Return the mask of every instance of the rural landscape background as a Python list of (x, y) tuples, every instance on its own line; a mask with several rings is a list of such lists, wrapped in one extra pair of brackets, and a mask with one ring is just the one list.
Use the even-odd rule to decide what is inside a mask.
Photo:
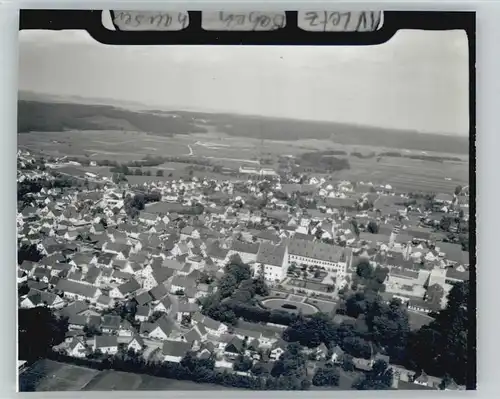
[[(19, 147), (43, 152), (49, 155), (63, 155), (81, 157), (91, 160), (109, 160), (121, 163), (151, 157), (191, 156), (209, 159), (214, 163), (229, 167), (259, 164), (261, 158), (266, 159), (268, 166), (277, 166), (279, 156), (287, 154), (295, 156), (317, 151), (328, 151), (326, 155), (347, 159), (351, 167), (335, 172), (335, 178), (348, 180), (354, 178), (377, 184), (391, 184), (401, 190), (439, 192), (450, 192), (458, 185), (468, 185), (469, 137), (389, 130), (380, 128), (322, 122), (228, 114), (206, 113), (187, 111), (169, 111), (142, 109), (136, 104), (113, 104), (112, 100), (63, 97), (21, 92), (19, 104)], [(165, 179), (171, 174), (182, 174), (187, 165), (173, 162), (155, 166), (152, 171), (163, 170)], [(132, 176), (132, 184), (156, 180), (157, 175), (149, 176)], [(109, 168), (87, 166), (86, 171), (110, 174)]]

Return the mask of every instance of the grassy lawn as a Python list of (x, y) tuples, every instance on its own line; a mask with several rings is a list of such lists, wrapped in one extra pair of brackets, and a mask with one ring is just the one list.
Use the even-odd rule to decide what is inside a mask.
[(334, 312), (337, 307), (337, 302), (333, 302), (325, 301), (317, 299), (310, 298), (305, 301), (305, 303), (310, 304), (317, 307), (322, 313), (326, 313), (329, 314), (333, 312)]
[(41, 360), (33, 365), (32, 367), (21, 374), (19, 378), (20, 391), (79, 391), (100, 372), (99, 371), (87, 368), (46, 360)]
[(292, 301), (299, 302), (301, 302), (304, 298), (304, 296), (292, 295), (288, 298), (288, 299)]
[(421, 327), (430, 323), (434, 320), (433, 318), (427, 315), (420, 313), (412, 311), (408, 311), (408, 312), (410, 327), (413, 330), (417, 330), (421, 328)]
[(134, 390), (138, 389), (142, 381), (142, 376), (136, 374), (121, 372), (108, 370), (102, 372), (91, 380), (85, 387), (83, 390), (88, 391), (99, 391), (122, 390)]

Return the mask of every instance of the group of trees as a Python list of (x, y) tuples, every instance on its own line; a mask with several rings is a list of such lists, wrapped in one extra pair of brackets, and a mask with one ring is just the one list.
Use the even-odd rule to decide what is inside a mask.
[(350, 169), (349, 161), (345, 158), (339, 158), (333, 155), (347, 155), (344, 151), (327, 151), (319, 153), (315, 152), (305, 153), (301, 155), (300, 162), (300, 166), (307, 169), (324, 171), (333, 172), (342, 170), (346, 169)]
[(46, 307), (36, 307), (28, 309), (18, 309), (18, 359), (29, 361), (33, 361), (47, 357), (51, 352), (53, 347), (64, 341), (66, 332), (68, 331), (68, 322), (66, 318), (60, 318), (54, 315), (50, 308)]
[(450, 161), (459, 162), (463, 161), (462, 159), (457, 157), (441, 156), (434, 156), (418, 154), (403, 154), (398, 152), (394, 152), (388, 151), (390, 152), (384, 152), (378, 153), (379, 157), (393, 157), (406, 158), (420, 160), (439, 162), (441, 163), (445, 161)]
[(391, 388), (393, 379), (393, 373), (391, 369), (387, 363), (383, 360), (377, 360), (373, 365), (371, 370), (364, 374), (353, 383), (353, 388), (360, 390), (386, 390)]
[(356, 267), (356, 272), (353, 276), (352, 287), (355, 291), (358, 285), (363, 285), (366, 290), (377, 292), (385, 292), (385, 287), (384, 282), (389, 272), (389, 269), (382, 267), (378, 267), (374, 268), (370, 263), (369, 260), (361, 259)]
[(339, 384), (340, 374), (338, 368), (334, 366), (330, 363), (326, 363), (325, 365), (319, 368), (315, 373), (312, 380), (312, 384), (315, 386), (336, 386)]
[(410, 331), (408, 317), (405, 307), (399, 301), (394, 300), (389, 304), (384, 303), (375, 292), (358, 292), (349, 297), (346, 302), (346, 314), (356, 319), (354, 322), (344, 322), (339, 325), (335, 324), (328, 316), (320, 313), (309, 317), (299, 317), (289, 325), (282, 335), (285, 340), (291, 342), (299, 342), (303, 345), (312, 348), (324, 343), (330, 350), (337, 344), (346, 352), (356, 357), (367, 358), (381, 350), (395, 360), (404, 359), (405, 352), (408, 336)]
[(306, 357), (298, 343), (293, 343), (288, 345), (287, 349), (274, 364), (271, 372), (271, 376), (276, 378), (284, 385), (293, 390), (301, 390), (308, 389), (310, 385), (310, 381), (307, 377)]
[(437, 314), (434, 321), (411, 334), (409, 338), (407, 361), (409, 367), (416, 370), (423, 369), (430, 375), (442, 376), (445, 372), (459, 384), (467, 384), (468, 338), (468, 334), (470, 329), (468, 309), (469, 293), (469, 283), (463, 282), (455, 285), (448, 294), (447, 307)]
[(140, 211), (144, 210), (147, 203), (153, 202), (157, 202), (161, 201), (161, 193), (153, 191), (148, 193), (138, 193), (133, 196), (129, 195), (125, 197), (124, 204), (125, 211), (128, 216), (132, 218), (137, 217)]
[(17, 260), (19, 265), (21, 265), (24, 261), (39, 262), (43, 257), (43, 256), (37, 248), (36, 244), (24, 244), (18, 249), (18, 253)]
[(225, 272), (223, 276), (217, 283), (218, 290), (213, 294), (205, 298), (201, 302), (203, 313), (219, 321), (234, 324), (239, 317), (248, 318), (259, 318), (258, 312), (261, 310), (256, 305), (255, 295), (264, 296), (268, 295), (269, 291), (262, 274), (252, 278), (252, 271), (249, 265), (242, 262), (238, 255), (234, 255), (224, 269)]

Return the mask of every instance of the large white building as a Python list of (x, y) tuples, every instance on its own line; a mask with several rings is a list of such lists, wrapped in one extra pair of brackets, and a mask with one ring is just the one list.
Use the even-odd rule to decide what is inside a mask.
[(299, 239), (292, 239), (288, 246), (288, 263), (295, 263), (298, 265), (304, 264), (308, 266), (316, 266), (321, 267), (328, 271), (335, 271), (338, 277), (343, 278), (352, 259), (352, 253), (350, 249), (336, 246), (329, 244)]
[(255, 273), (260, 273), (263, 269), (265, 281), (266, 280), (271, 283), (278, 283), (287, 277), (288, 263), (288, 249), (285, 244), (275, 245), (268, 243), (261, 243), (259, 249), (255, 266)]

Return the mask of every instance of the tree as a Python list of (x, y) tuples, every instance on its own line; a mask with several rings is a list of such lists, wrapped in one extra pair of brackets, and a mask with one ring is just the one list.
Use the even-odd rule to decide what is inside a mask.
[(462, 187), (463, 186), (460, 185), (456, 186), (456, 187), (454, 191), (455, 195), (457, 195), (457, 196), (461, 193), (462, 189)]
[(352, 356), (348, 354), (344, 354), (342, 358), (342, 361), (341, 366), (344, 371), (354, 371), (355, 367)]
[(370, 221), (367, 226), (367, 231), (373, 234), (377, 234), (379, 230), (379, 228), (378, 224), (374, 221)]
[(220, 296), (222, 299), (231, 296), (232, 294), (235, 290), (238, 285), (238, 282), (234, 276), (235, 275), (229, 274), (225, 274), (220, 280), (218, 286), (218, 292)]
[(42, 259), (42, 255), (38, 250), (36, 244), (30, 244), (32, 245), (24, 244), (19, 248), (18, 253), (18, 264), (20, 265), (25, 261), (38, 262)]
[(23, 360), (32, 361), (46, 357), (53, 347), (64, 341), (66, 332), (68, 331), (68, 324), (67, 319), (56, 317), (48, 307), (37, 307), (29, 309), (18, 309), (18, 356), (19, 360)]
[(356, 274), (360, 277), (366, 279), (370, 279), (373, 277), (374, 271), (373, 267), (371, 266), (369, 261), (367, 260), (361, 260), (358, 264), (356, 268)]
[(268, 369), (265, 365), (267, 363), (257, 362), (252, 368), (251, 370), (252, 374), (259, 376), (267, 375), (269, 374), (269, 370)]
[(452, 218), (448, 216), (443, 216), (440, 221), (440, 228), (445, 231), (448, 231), (451, 226), (452, 222)]
[(137, 168), (134, 173), (136, 176), (141, 176), (142, 174), (142, 173), (141, 169)]
[(386, 362), (382, 360), (377, 360), (372, 367), (372, 369), (365, 376), (360, 378), (353, 384), (353, 388), (360, 390), (386, 390), (391, 388), (393, 379), (393, 373)]
[(468, 334), (470, 327), (468, 316), (469, 286), (466, 282), (455, 284), (448, 294), (448, 302), (446, 308), (439, 312), (433, 322), (419, 330), (410, 336), (408, 350), (409, 367), (415, 370), (424, 370), (431, 375), (442, 376), (447, 374), (459, 384), (467, 384), (468, 380), (467, 368), (468, 354)]
[(299, 381), (306, 376), (306, 358), (301, 349), (301, 346), (297, 343), (290, 343), (287, 349), (274, 364), (271, 374), (272, 376), (277, 377), (283, 376), (286, 377), (291, 377)]
[(164, 174), (163, 170), (159, 169), (158, 171), (157, 169), (156, 176), (159, 177), (163, 177), (164, 175)]
[(236, 359), (233, 366), (235, 371), (240, 371), (244, 372), (249, 371), (252, 367), (253, 363), (251, 359), (243, 355), (239, 355)]
[(312, 380), (312, 384), (316, 386), (337, 386), (339, 382), (340, 375), (338, 369), (328, 364), (323, 367), (319, 368), (314, 375)]

